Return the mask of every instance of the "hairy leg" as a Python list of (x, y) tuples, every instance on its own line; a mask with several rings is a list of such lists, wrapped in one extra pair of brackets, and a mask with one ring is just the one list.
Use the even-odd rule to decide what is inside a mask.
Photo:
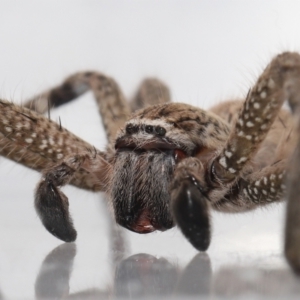
[[(100, 152), (99, 150), (95, 150), (92, 146), (62, 127), (62, 126), (35, 112), (26, 108), (15, 105), (10, 102), (4, 100), (0, 100), (0, 154), (19, 163), (38, 171), (44, 170), (55, 164), (59, 161), (75, 153), (80, 153), (88, 150)], [(71, 183), (81, 188), (96, 190), (104, 189), (101, 181), (96, 182), (92, 178), (89, 173), (82, 169), (73, 178)]]
[(83, 169), (90, 173), (91, 181), (93, 178), (95, 182), (100, 181), (104, 186), (109, 182), (110, 178), (111, 170), (106, 168), (107, 166), (106, 162), (101, 153), (96, 151), (92, 152), (86, 151), (86, 152), (68, 157), (50, 169), (45, 171), (41, 180), (36, 189), (35, 196), (35, 207), (40, 218), (43, 224), (48, 231), (58, 238), (66, 242), (71, 242), (75, 240), (77, 235), (69, 212), (69, 205), (68, 198), (60, 190), (61, 187), (69, 183), (73, 176), (81, 169)]
[(295, 96), (294, 90), (298, 85), (300, 78), (300, 56), (296, 53), (284, 53), (274, 58), (264, 71), (253, 88), (249, 93), (226, 145), (220, 154), (214, 161), (212, 165), (213, 179), (216, 183), (218, 181), (224, 184), (231, 183), (239, 177), (244, 168), (257, 152), (261, 144), (278, 114), (284, 100), (289, 99), (292, 103)]
[(285, 182), (286, 178), (286, 172), (287, 160), (282, 160), (270, 166), (266, 167), (259, 171), (251, 173), (244, 177), (239, 179), (231, 188), (229, 192), (223, 198), (212, 205), (213, 209), (223, 212), (235, 213), (247, 211), (263, 206), (278, 202), (283, 201), (286, 188)]
[(102, 121), (107, 134), (108, 140), (114, 138), (118, 129), (122, 127), (130, 114), (130, 108), (119, 87), (114, 80), (102, 74), (95, 72), (80, 72), (82, 73), (77, 73), (67, 78), (62, 84), (34, 97), (25, 103), (24, 106), (40, 113), (44, 113), (51, 108), (60, 106), (73, 100), (89, 90), (92, 90), (99, 108), (99, 112), (102, 118)]

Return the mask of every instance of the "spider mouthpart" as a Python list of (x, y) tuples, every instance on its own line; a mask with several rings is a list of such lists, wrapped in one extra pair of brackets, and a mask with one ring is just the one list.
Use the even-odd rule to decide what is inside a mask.
[(111, 186), (110, 195), (114, 208), (116, 222), (120, 225), (134, 232), (143, 234), (152, 232), (156, 230), (163, 231), (172, 228), (174, 224), (169, 205), (170, 199), (169, 187), (175, 164), (174, 155), (174, 149), (165, 149), (164, 151), (156, 149), (137, 149), (119, 148), (116, 154), (117, 166), (113, 175), (113, 180)]
[(176, 195), (173, 200), (173, 214), (175, 218), (177, 224), (180, 228), (182, 232), (185, 236), (196, 249), (200, 251), (205, 251), (209, 247), (211, 234), (210, 229), (210, 224), (208, 207), (208, 203), (206, 197), (202, 193), (198, 187), (189, 179), (185, 179), (181, 185), (180, 189)]
[(134, 232), (143, 234), (150, 233), (158, 229), (159, 228), (154, 227), (151, 220), (151, 215), (149, 211), (150, 210), (144, 209), (137, 218), (133, 216), (128, 215), (125, 219), (126, 219), (126, 223), (121, 224), (128, 229)]
[(76, 230), (74, 228), (72, 219), (69, 212), (68, 205), (69, 207), (68, 199), (61, 191), (50, 182), (46, 180), (42, 180), (38, 186), (36, 191), (35, 198), (35, 207), (38, 214), (43, 224), (48, 231), (56, 237), (66, 242), (72, 242), (76, 240), (77, 234)]
[(187, 155), (184, 151), (179, 149), (175, 149), (174, 152), (174, 154), (175, 162), (178, 163), (182, 160), (187, 157)]
[[(118, 223), (122, 226), (136, 233), (143, 234), (151, 233), (152, 232), (157, 230), (161, 231), (165, 231), (174, 226), (165, 226), (157, 222), (153, 219), (152, 218), (151, 213), (148, 209), (144, 209), (139, 213), (135, 214), (137, 213), (132, 212), (132, 214), (127, 216), (124, 220), (119, 220)], [(137, 215), (138, 217), (135, 216)]]

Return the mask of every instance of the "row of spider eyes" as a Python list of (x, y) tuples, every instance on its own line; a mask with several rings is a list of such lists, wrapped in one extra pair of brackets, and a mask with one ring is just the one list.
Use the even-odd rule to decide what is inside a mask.
[(160, 136), (164, 136), (166, 133), (166, 129), (160, 126), (144, 125), (127, 124), (126, 129), (126, 133), (128, 134), (132, 134), (136, 133), (140, 131), (143, 131), (150, 134), (155, 134)]

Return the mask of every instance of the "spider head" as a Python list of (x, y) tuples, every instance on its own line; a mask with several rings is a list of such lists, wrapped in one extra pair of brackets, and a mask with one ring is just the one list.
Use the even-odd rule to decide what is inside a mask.
[(163, 231), (175, 226), (170, 209), (170, 185), (177, 162), (188, 155), (183, 147), (169, 139), (167, 135), (167, 131), (163, 126), (157, 125), (157, 126), (146, 124), (139, 125), (128, 123), (123, 135), (119, 136), (115, 143), (116, 154), (110, 194), (114, 208), (116, 220), (120, 225), (132, 231), (139, 233), (148, 233), (157, 230)]
[(152, 106), (143, 110), (138, 111), (126, 124), (117, 137), (115, 144), (115, 155), (113, 171), (109, 192), (114, 208), (116, 220), (119, 224), (133, 231), (140, 233), (146, 233), (158, 230), (167, 230), (175, 225), (171, 205), (171, 185), (177, 165), (184, 158), (194, 156), (204, 161), (208, 161), (215, 152), (227, 139), (230, 129), (221, 119), (185, 104), (173, 103), (174, 104)]

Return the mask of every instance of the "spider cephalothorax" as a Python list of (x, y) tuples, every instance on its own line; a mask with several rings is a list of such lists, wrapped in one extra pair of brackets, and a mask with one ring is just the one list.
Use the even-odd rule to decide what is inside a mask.
[[(79, 73), (67, 78), (63, 84), (32, 99), (22, 107), (0, 100), (0, 154), (44, 173), (35, 194), (35, 207), (44, 225), (52, 234), (65, 241), (76, 240), (76, 234), (68, 208), (68, 198), (59, 190), (63, 185), (70, 183), (81, 188), (106, 192), (113, 207), (116, 220), (120, 225), (139, 233), (147, 233), (156, 230), (165, 230), (177, 224), (190, 242), (199, 250), (206, 250), (210, 242), (210, 209), (225, 212), (242, 212), (282, 200), (286, 190), (285, 182), (287, 178), (289, 203), (286, 231), (286, 256), (295, 269), (300, 269), (300, 240), (298, 219), (300, 212), (298, 184), (299, 178), (300, 148), (296, 146), (299, 140), (300, 56), (296, 53), (284, 53), (274, 58), (258, 79), (243, 101), (226, 101), (207, 111), (183, 103), (171, 103), (168, 88), (157, 79), (149, 79), (143, 82), (135, 98), (130, 102), (126, 101), (115, 81), (101, 74), (94, 72)], [(93, 91), (98, 104), (109, 142), (106, 152), (98, 150), (66, 130), (62, 126), (42, 116), (50, 107), (62, 105), (83, 93), (89, 89)], [(280, 108), (286, 98), (290, 104), (293, 114)], [(292, 152), (295, 152), (290, 174), (285, 176)]]

